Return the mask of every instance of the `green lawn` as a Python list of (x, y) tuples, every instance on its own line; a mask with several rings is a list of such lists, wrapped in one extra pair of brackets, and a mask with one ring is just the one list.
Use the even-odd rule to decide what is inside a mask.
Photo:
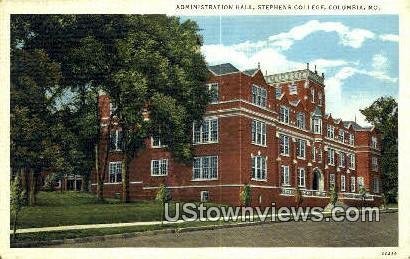
[[(161, 206), (158, 202), (152, 201), (139, 201), (123, 204), (119, 200), (111, 199), (107, 199), (105, 203), (97, 203), (94, 195), (92, 194), (77, 192), (40, 192), (37, 196), (38, 205), (31, 207), (25, 207), (20, 214), (17, 228), (45, 227), (54, 226), (72, 225), (87, 224), (116, 223), (146, 221), (159, 221), (161, 216)], [(170, 213), (174, 213), (173, 205)]]

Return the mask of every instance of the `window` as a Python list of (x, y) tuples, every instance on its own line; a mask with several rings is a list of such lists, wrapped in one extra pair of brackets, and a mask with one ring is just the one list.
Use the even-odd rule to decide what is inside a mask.
[(164, 176), (168, 174), (168, 159), (162, 159), (158, 160), (151, 160), (151, 176)]
[(345, 191), (345, 176), (343, 175), (341, 175), (341, 191)]
[(355, 192), (356, 188), (356, 184), (355, 179), (356, 181), (355, 177), (351, 177), (350, 186), (350, 190), (351, 192)]
[(122, 131), (118, 130), (112, 130), (110, 134), (110, 151), (121, 151), (123, 146), (123, 135)]
[(276, 86), (275, 89), (275, 96), (278, 100), (280, 98), (282, 94), (282, 90), (280, 86)]
[(315, 161), (316, 159), (316, 149), (313, 145), (312, 147), (312, 160)]
[(372, 148), (378, 149), (377, 148), (377, 138), (376, 137), (372, 137), (371, 140), (371, 144)]
[(217, 103), (219, 98), (218, 90), (219, 88), (218, 83), (209, 83), (211, 84), (207, 84), (209, 93), (210, 93), (210, 103)]
[(343, 152), (339, 152), (339, 162), (338, 160), (339, 164), (339, 167), (345, 167), (345, 154)]
[(110, 107), (109, 105), (110, 111), (110, 116), (114, 114), (116, 112), (117, 108), (117, 106), (111, 102), (110, 103)]
[(266, 180), (266, 175), (267, 167), (266, 163), (267, 161), (266, 157), (262, 156), (253, 156), (251, 157), (252, 161), (252, 180)]
[(306, 141), (301, 139), (297, 139), (297, 157), (300, 158), (305, 158), (306, 156)]
[(321, 134), (322, 123), (320, 118), (313, 118), (313, 132), (316, 134)]
[(327, 126), (327, 137), (333, 139), (334, 139), (334, 126), (328, 125)]
[(289, 85), (289, 93), (290, 95), (294, 95), (297, 94), (297, 85), (294, 83), (293, 83)]
[(299, 129), (305, 129), (305, 114), (301, 112), (299, 112), (298, 114), (297, 112), (296, 120), (296, 124)]
[(290, 177), (289, 166), (283, 165), (281, 167), (281, 180), (282, 186), (290, 186)]
[(311, 90), (311, 102), (314, 103), (315, 103), (315, 90), (313, 87)]
[(318, 94), (318, 101), (319, 105), (322, 105), (322, 94), (320, 91)]
[(217, 156), (205, 156), (201, 157), (195, 157), (193, 163), (193, 179), (196, 180), (204, 180), (217, 179), (218, 164), (218, 160)]
[(280, 139), (280, 154), (283, 155), (289, 155), (289, 136), (288, 136), (281, 134), (279, 135)]
[(262, 107), (266, 107), (267, 93), (266, 89), (263, 88), (255, 85), (253, 85), (252, 88), (252, 103)]
[(289, 124), (289, 108), (284, 106), (281, 106), (280, 109), (280, 114), (279, 121), (285, 123)]
[(262, 145), (265, 146), (266, 144), (266, 124), (263, 122), (255, 120), (253, 120), (252, 123), (252, 144)]
[(303, 168), (298, 168), (298, 186), (301, 187), (305, 187), (305, 169)]
[(335, 187), (335, 174), (330, 174), (329, 177), (329, 188), (332, 189)]
[(200, 200), (201, 198), (201, 202), (208, 202), (209, 200), (209, 192), (207, 191), (201, 191), (200, 196), (201, 194)]
[(355, 169), (355, 154), (349, 154), (349, 168), (351, 169)]
[(364, 188), (364, 178), (362, 177), (357, 177), (358, 184), (358, 188), (359, 190), (363, 188)]
[(354, 145), (354, 137), (353, 133), (350, 133), (349, 136), (349, 143), (350, 145)]
[(157, 148), (166, 147), (166, 145), (162, 143), (161, 138), (160, 140), (159, 136), (154, 135), (151, 139), (151, 143), (153, 148)]
[(194, 122), (193, 129), (194, 133), (193, 134), (193, 139), (195, 144), (211, 143), (215, 143), (218, 142), (218, 119), (206, 119), (201, 123)]
[(334, 165), (334, 162), (335, 150), (331, 148), (328, 148), (328, 164), (330, 165)]
[(375, 193), (379, 193), (380, 189), (379, 191), (379, 178), (375, 177), (374, 179), (373, 177), (373, 192)]
[(322, 159), (322, 149), (320, 148), (319, 147), (317, 152), (318, 156), (318, 162), (321, 163)]
[(122, 161), (117, 161), (115, 162), (110, 162), (109, 165), (109, 181), (110, 183), (114, 183), (121, 182), (122, 180)]
[(340, 129), (339, 130), (339, 141), (344, 142), (345, 137), (345, 133), (344, 130)]
[(378, 171), (378, 161), (377, 157), (372, 157), (372, 170), (374, 171)]

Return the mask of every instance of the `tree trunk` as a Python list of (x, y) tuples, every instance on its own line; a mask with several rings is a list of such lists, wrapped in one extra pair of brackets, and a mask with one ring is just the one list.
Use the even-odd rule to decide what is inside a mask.
[(34, 169), (30, 169), (30, 182), (29, 199), (29, 206), (34, 206), (36, 203), (36, 179)]
[(13, 223), (13, 241), (15, 241), (16, 234), (17, 224), (18, 212), (16, 212), (14, 216)]
[(101, 179), (99, 169), (99, 164), (98, 157), (99, 159), (98, 146), (98, 142), (95, 146), (95, 166), (97, 185), (97, 199), (98, 201), (102, 201), (103, 199), (103, 181), (101, 181)]
[(122, 163), (122, 200), (124, 203), (128, 203), (129, 201), (129, 177), (128, 162), (127, 155), (124, 155), (124, 157)]

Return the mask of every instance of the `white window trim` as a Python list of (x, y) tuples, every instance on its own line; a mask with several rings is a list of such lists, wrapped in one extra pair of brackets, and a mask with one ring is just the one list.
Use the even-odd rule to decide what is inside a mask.
[(115, 174), (115, 180), (113, 182), (110, 180), (111, 178), (110, 176), (112, 175), (111, 170), (110, 171), (112, 165), (117, 165), (115, 166), (119, 165), (121, 178), (122, 180), (122, 161), (111, 161), (110, 163), (109, 161), (109, 166), (108, 179), (108, 183), (119, 183), (122, 181), (118, 181), (117, 177), (118, 175), (117, 173), (113, 173)]
[[(218, 180), (219, 170), (219, 157), (216, 155), (206, 155), (204, 156), (198, 156), (193, 158), (196, 159), (200, 159), (200, 178), (194, 178), (195, 176), (195, 171), (194, 164), (193, 162), (192, 169), (192, 177), (191, 181), (209, 181)], [(210, 178), (203, 178), (203, 172), (202, 161), (205, 157), (209, 158), (210, 157), (216, 157), (216, 177)]]
[[(110, 147), (110, 151), (113, 152), (118, 151), (122, 151), (121, 147), (119, 147), (119, 132), (121, 132), (121, 130), (117, 129), (113, 130), (112, 129), (111, 133), (114, 132), (115, 132), (115, 149), (111, 149), (111, 142), (110, 144), (109, 142)], [(112, 138), (110, 134), (110, 142), (112, 141)]]
[[(160, 177), (167, 176), (168, 174), (169, 164), (168, 159), (154, 159), (152, 160), (151, 161), (151, 176), (156, 177)], [(159, 173), (158, 174), (154, 174), (153, 169), (153, 165), (154, 161), (158, 161), (159, 165), (158, 170)], [(162, 161), (165, 161), (166, 169), (166, 170), (165, 174), (161, 174), (161, 165)]]
[[(219, 119), (216, 117), (208, 117), (204, 119), (202, 124), (200, 125), (199, 136), (199, 141), (197, 142), (195, 142), (195, 124), (200, 122), (195, 122), (193, 123), (192, 132), (192, 139), (193, 145), (210, 144), (214, 144), (219, 142)], [(212, 132), (211, 127), (211, 121), (213, 121), (216, 120), (216, 140), (210, 140), (211, 132)], [(208, 123), (208, 141), (204, 141), (203, 138), (203, 123)]]
[[(267, 174), (268, 170), (267, 169), (267, 160), (268, 160), (267, 156), (257, 155), (259, 156), (251, 156), (252, 161), (251, 162), (251, 180), (254, 181), (267, 181)], [(259, 157), (262, 158), (262, 163), (264, 159), (265, 168), (264, 172), (265, 178), (259, 178), (253, 177), (254, 172), (253, 171), (252, 164), (254, 159)], [(259, 169), (255, 167), (255, 170), (257, 170)], [(257, 175), (255, 171), (255, 176)], [(262, 171), (262, 168), (261, 169)]]
[[(259, 107), (266, 107), (267, 105), (268, 98), (267, 91), (266, 89), (260, 86), (253, 84), (252, 83), (251, 92), (251, 103)], [(253, 100), (253, 92), (254, 86), (256, 90), (256, 95), (255, 93), (256, 98), (257, 99)], [(262, 101), (263, 97), (264, 99), (264, 103), (258, 103), (258, 98)], [(263, 93), (265, 94), (262, 94)]]
[(341, 175), (341, 191), (344, 192), (346, 191), (346, 179), (344, 175)]
[[(282, 105), (280, 106), (279, 115), (279, 122), (286, 124), (289, 124), (290, 120), (290, 111), (289, 107)], [(282, 110), (287, 112), (284, 112), (282, 115)], [(286, 118), (287, 118), (287, 121), (283, 120)], [(283, 119), (282, 117), (283, 115)]]
[[(290, 167), (287, 165), (281, 165), (281, 186), (283, 187), (287, 187), (291, 186), (291, 182)], [(284, 180), (282, 183), (282, 179), (285, 180), (285, 170), (283, 169), (287, 168), (287, 182), (286, 184)]]
[(351, 187), (350, 186), (351, 192), (356, 192), (356, 179), (355, 177), (351, 177), (350, 185)]
[[(281, 156), (290, 156), (290, 143), (291, 139), (290, 136), (284, 134), (280, 134), (279, 137), (279, 152)], [(282, 140), (281, 136), (283, 136), (285, 140), (286, 137), (288, 141), (287, 140), (287, 145), (284, 144), (284, 152), (286, 149), (287, 151), (287, 153), (282, 153), (280, 149), (281, 144)], [(287, 146), (287, 150), (285, 147), (285, 146)], [(285, 144), (285, 141), (284, 142)]]
[(301, 143), (305, 144), (302, 146), (304, 146), (303, 151), (303, 156), (299, 156), (298, 151), (297, 154), (296, 153), (298, 159), (300, 159), (305, 160), (306, 158), (306, 152), (307, 144), (306, 140), (301, 139), (297, 139), (297, 150), (301, 151)]
[[(251, 131), (251, 142), (252, 144), (264, 147), (267, 147), (267, 124), (264, 122), (257, 120), (252, 120)], [(255, 122), (255, 142), (253, 139), (253, 126)], [(257, 138), (258, 134), (262, 135), (261, 136), (261, 143), (258, 143)], [(260, 125), (260, 132), (257, 132), (257, 128), (258, 122)], [(263, 134), (263, 129), (265, 129), (265, 131)]]
[[(328, 157), (327, 155), (329, 162), (328, 160), (328, 165), (334, 166), (335, 164), (335, 150), (331, 148), (328, 148)], [(329, 159), (329, 153), (330, 154), (332, 155), (330, 157), (333, 159)]]
[[(298, 187), (300, 187), (305, 188), (306, 186), (306, 172), (305, 168), (298, 168)], [(303, 179), (303, 185), (300, 184), (301, 179)], [(303, 178), (301, 177), (301, 173), (303, 170)]]
[(163, 145), (161, 140), (159, 137), (159, 145), (154, 145), (154, 137), (151, 137), (151, 147), (154, 148), (162, 148), (167, 147), (167, 145)]

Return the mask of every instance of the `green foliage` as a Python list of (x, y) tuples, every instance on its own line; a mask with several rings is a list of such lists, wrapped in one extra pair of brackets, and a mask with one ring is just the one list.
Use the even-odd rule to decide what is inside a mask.
[(330, 198), (330, 203), (334, 205), (335, 205), (338, 200), (338, 193), (337, 188), (335, 185), (334, 187), (330, 189), (330, 194), (329, 192)]
[(155, 199), (163, 204), (168, 202), (172, 200), (171, 194), (168, 188), (163, 184), (161, 184), (158, 189), (157, 194), (156, 192), (156, 197)]
[(24, 191), (21, 185), (21, 181), (19, 175), (16, 175), (12, 181), (11, 183), (10, 196), (10, 213), (12, 218), (13, 216), (13, 240), (15, 237), (17, 224), (18, 216), (19, 213), (26, 204), (25, 195)]
[(395, 99), (391, 97), (381, 97), (368, 107), (360, 111), (366, 118), (366, 120), (376, 127), (375, 128), (379, 130), (381, 134), (381, 143), (382, 147), (381, 154), (381, 166), (383, 191), (386, 197), (389, 202), (396, 202), (396, 198), (398, 193), (398, 105)]
[(243, 206), (250, 206), (251, 202), (251, 186), (249, 184), (245, 184), (247, 185), (244, 185), (240, 194), (240, 199)]

